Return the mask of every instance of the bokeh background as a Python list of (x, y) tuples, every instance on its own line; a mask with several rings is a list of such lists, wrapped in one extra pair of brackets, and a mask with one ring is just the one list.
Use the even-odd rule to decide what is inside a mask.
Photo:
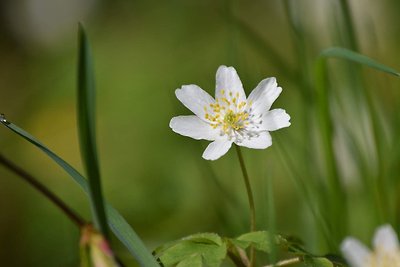
[[(174, 134), (167, 125), (173, 116), (191, 113), (174, 97), (174, 90), (184, 84), (196, 84), (213, 95), (215, 84), (215, 73), (219, 65), (234, 65), (248, 94), (263, 78), (274, 76), (284, 91), (273, 106), (284, 108), (292, 116), (292, 126), (272, 134), (274, 143), (272, 147), (261, 151), (245, 149), (244, 154), (255, 192), (259, 229), (268, 229), (268, 179), (272, 180), (277, 232), (300, 237), (310, 251), (323, 254), (329, 251), (299, 183), (309, 189), (313, 203), (323, 203), (326, 176), (319, 139), (318, 111), (314, 94), (315, 62), (321, 50), (333, 46), (352, 48), (399, 70), (400, 2), (396, 0), (343, 1), (339, 0), (204, 1), (48, 0), (2, 0), (0, 4), (0, 112), (5, 113), (8, 119), (25, 129), (82, 172), (77, 135), (76, 118), (77, 28), (79, 20), (84, 23), (92, 45), (96, 73), (98, 142), (105, 196), (125, 217), (151, 250), (163, 243), (194, 233), (209, 231), (232, 237), (248, 231), (247, 199), (237, 158), (233, 150), (216, 162), (207, 162), (200, 157), (208, 142), (197, 141)], [(397, 205), (399, 142), (399, 82), (396, 78), (371, 70), (362, 69), (364, 85), (360, 91), (352, 86), (351, 65), (333, 60), (329, 66), (331, 114), (334, 127), (334, 144), (340, 179), (348, 196), (349, 210), (343, 209), (343, 224), (348, 225), (346, 232), (368, 242), (376, 226), (386, 221), (396, 223)], [(57, 208), (15, 175), (0, 166), (0, 266), (79, 266), (79, 231)], [(5, 129), (0, 128), (0, 152), (38, 178), (86, 218), (90, 219), (88, 201), (71, 179), (49, 159), (30, 144)], [(385, 177), (386, 213), (378, 218), (368, 190), (367, 182)], [(364, 91), (368, 91), (381, 132), (377, 135), (383, 144), (377, 144)], [(136, 266), (128, 252), (115, 240), (114, 245), (118, 254), (128, 266)], [(346, 21), (345, 5), (353, 22)]]

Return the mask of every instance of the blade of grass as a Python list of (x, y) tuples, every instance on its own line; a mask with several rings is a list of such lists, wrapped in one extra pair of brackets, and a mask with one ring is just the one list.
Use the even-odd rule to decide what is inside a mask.
[(398, 77), (400, 77), (400, 73), (394, 69), (378, 62), (368, 57), (358, 53), (345, 48), (339, 47), (333, 47), (325, 49), (320, 53), (320, 57), (329, 58), (339, 58), (355, 62), (386, 73), (394, 75)]
[(79, 23), (79, 54), (78, 61), (77, 110), (77, 115), (81, 153), (89, 184), (89, 195), (95, 227), (101, 232), (106, 239), (109, 239), (109, 236), (103, 198), (99, 166), (97, 155), (95, 124), (95, 85), (91, 52), (88, 40), (83, 26)]
[[(117, 237), (126, 247), (139, 263), (143, 267), (159, 267), (159, 265), (140, 239), (135, 232), (121, 215), (109, 204), (105, 201), (105, 205), (108, 223), (114, 233)], [(28, 133), (14, 124), (6, 120), (5, 116), (1, 116), (0, 121), (2, 124), (12, 131), (37, 147), (54, 161), (69, 174), (74, 181), (80, 186), (87, 195), (89, 194), (89, 186), (87, 180), (75, 169), (65, 161)]]

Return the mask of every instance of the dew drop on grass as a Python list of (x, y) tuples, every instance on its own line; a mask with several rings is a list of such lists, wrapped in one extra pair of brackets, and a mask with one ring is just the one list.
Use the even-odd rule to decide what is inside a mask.
[(6, 118), (4, 114), (0, 114), (0, 122), (5, 124), (9, 124), (9, 123)]

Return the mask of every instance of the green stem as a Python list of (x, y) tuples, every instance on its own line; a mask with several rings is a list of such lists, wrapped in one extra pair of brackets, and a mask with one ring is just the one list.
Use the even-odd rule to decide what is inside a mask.
[(29, 174), (21, 168), (17, 166), (12, 162), (7, 159), (2, 155), (0, 153), (0, 164), (1, 164), (24, 180), (41, 193), (54, 204), (74, 223), (80, 228), (87, 224), (83, 219), (70, 208), (59, 198), (55, 195), (46, 187), (42, 184), (35, 178)]
[[(253, 232), (256, 230), (256, 218), (254, 200), (252, 191), (248, 174), (245, 165), (241, 150), (239, 146), (235, 145), (243, 176), (247, 192), (250, 210), (250, 231)], [(255, 254), (254, 249), (252, 246), (250, 249), (250, 267), (252, 267), (254, 263), (254, 258)]]

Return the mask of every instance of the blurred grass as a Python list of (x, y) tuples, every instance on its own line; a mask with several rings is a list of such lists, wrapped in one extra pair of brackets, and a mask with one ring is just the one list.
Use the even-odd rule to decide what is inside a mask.
[[(213, 231), (232, 236), (247, 231), (247, 201), (235, 155), (231, 152), (216, 162), (203, 162), (200, 156), (207, 142), (196, 141), (176, 135), (167, 127), (171, 116), (190, 113), (174, 98), (174, 90), (184, 84), (196, 83), (213, 95), (215, 84), (215, 71), (220, 64), (234, 64), (248, 93), (266, 76), (275, 76), (284, 92), (273, 106), (285, 108), (292, 117), (292, 127), (272, 134), (274, 145), (265, 151), (243, 150), (254, 188), (265, 186), (265, 172), (273, 181), (277, 231), (300, 236), (314, 253), (324, 253), (328, 251), (320, 223), (310, 210), (310, 201), (319, 209), (324, 208), (325, 172), (318, 130), (315, 93), (313, 89), (314, 73), (309, 71), (322, 49), (335, 45), (349, 47), (344, 36), (346, 29), (338, 1), (284, 1), (293, 6), (291, 10), (280, 1), (255, 1), (251, 3), (239, 0), (234, 2), (231, 19), (244, 24), (228, 23), (226, 15), (226, 2), (204, 1), (174, 1), (167, 3), (156, 1), (105, 1), (96, 4), (89, 17), (83, 19), (91, 33), (98, 88), (98, 143), (105, 194), (145, 240), (149, 248), (196, 232)], [(397, 137), (400, 129), (398, 79), (367, 69), (361, 69), (362, 84), (354, 85), (347, 63), (331, 62), (328, 73), (330, 112), (332, 117), (334, 153), (338, 166), (338, 175), (345, 189), (349, 205), (348, 230), (344, 234), (352, 234), (368, 242), (377, 223), (375, 201), (371, 199), (371, 189), (377, 180), (377, 151), (366, 100), (360, 93), (364, 89), (370, 94), (380, 128), (379, 138), (384, 138), (386, 143), (380, 152), (386, 184), (388, 217), (394, 220), (400, 212), (398, 196), (400, 144)], [(73, 165), (81, 168), (75, 126), (76, 23), (74, 21), (58, 42), (48, 45), (19, 38), (7, 24), (1, 25), (0, 54), (0, 111), (33, 134)], [(78, 234), (72, 225), (48, 203), (0, 167), (0, 260), (10, 266), (76, 266), (78, 253), (77, 246)], [(395, 0), (369, 1), (362, 5), (355, 1), (348, 1), (360, 52), (396, 69), (400, 69), (398, 46), (398, 14), (400, 6)], [(89, 217), (89, 206), (74, 185), (46, 158), (17, 138), (0, 129), (0, 145), (2, 153), (9, 156), (39, 177), (78, 210)], [(255, 191), (258, 213), (265, 209), (265, 190)], [(309, 202), (289, 174), (302, 183), (311, 196)], [(259, 216), (259, 227), (268, 228), (267, 216)], [(376, 37), (373, 42), (368, 22), (373, 24)], [(122, 258), (129, 264), (129, 257), (121, 247)], [(23, 12), (20, 22), (29, 21)], [(288, 152), (280, 156), (281, 146)], [(288, 10), (295, 13), (288, 18)]]

